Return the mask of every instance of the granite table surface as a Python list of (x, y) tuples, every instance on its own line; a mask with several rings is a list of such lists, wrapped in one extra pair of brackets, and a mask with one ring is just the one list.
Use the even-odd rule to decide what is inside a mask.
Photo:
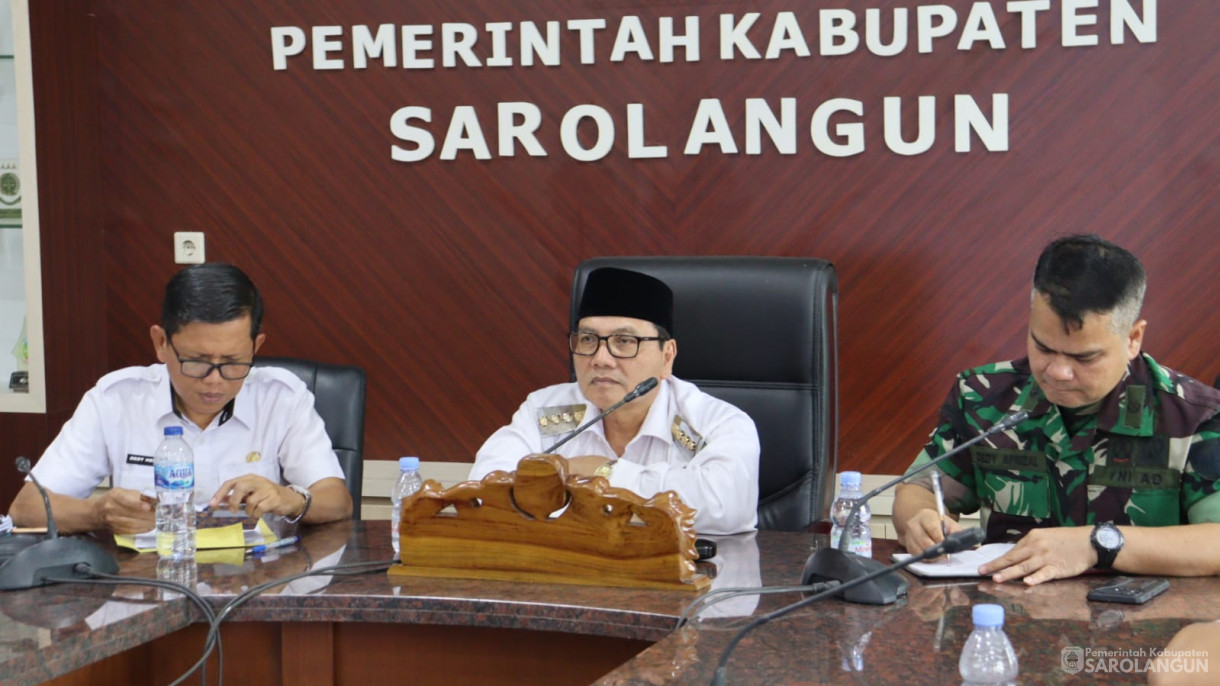
[[(1064, 650), (1079, 649), (1092, 658), (1146, 656), (1162, 648), (1184, 624), (1220, 618), (1220, 581), (1214, 578), (1172, 579), (1171, 591), (1141, 607), (1087, 602), (1084, 594), (1107, 578), (1093, 575), (1032, 588), (973, 579), (927, 580), (926, 584), (910, 576), (909, 596), (890, 606), (855, 605), (833, 598), (757, 628), (742, 641), (728, 663), (728, 684), (872, 683), (877, 684), (944, 684), (958, 681), (957, 658), (971, 627), (971, 605), (984, 601), (1005, 605), (1008, 632), (1020, 658), (1022, 683), (1144, 683), (1144, 673), (1072, 674), (1063, 669)], [(696, 595), (684, 592), (569, 585), (389, 576), (380, 568), (364, 573), (309, 576), (270, 588), (232, 614), (228, 622), (386, 622), (551, 631), (652, 641), (654, 645), (600, 680), (604, 684), (708, 684), (721, 652), (737, 629), (752, 617), (800, 599), (799, 593), (739, 596), (714, 605), (677, 632), (677, 619)], [(63, 584), (0, 594), (0, 683), (34, 684), (155, 639), (203, 619), (199, 610), (173, 591), (137, 585), (102, 586)], [(216, 608), (249, 588), (305, 571), (336, 565), (388, 561), (393, 558), (386, 521), (340, 522), (308, 529), (300, 543), (251, 558), (238, 551), (203, 551), (190, 571), (197, 591)], [(760, 532), (718, 539), (718, 557), (700, 565), (717, 588), (792, 585), (798, 583), (805, 560), (826, 538), (815, 534)], [(158, 579), (157, 556), (116, 549), (121, 575), (135, 579)], [(885, 559), (896, 550), (892, 542), (877, 541), (876, 558)], [(184, 571), (162, 569), (162, 578)]]

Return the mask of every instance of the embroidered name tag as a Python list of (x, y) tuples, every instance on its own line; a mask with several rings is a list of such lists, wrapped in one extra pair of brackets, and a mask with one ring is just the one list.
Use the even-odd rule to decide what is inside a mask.
[(151, 456), (147, 456), (132, 454), (128, 454), (126, 457), (126, 463), (135, 465), (152, 466), (154, 465), (154, 458)]
[(1007, 449), (998, 449), (982, 447), (972, 447), (970, 451), (974, 465), (982, 469), (1029, 471), (1045, 473), (1049, 471), (1046, 457), (1043, 453), (1036, 451), (1026, 451)]
[(1167, 468), (1136, 467), (1124, 465), (1106, 465), (1095, 467), (1089, 478), (1089, 483), (1095, 485), (1129, 488), (1157, 490), (1180, 489), (1180, 472)]

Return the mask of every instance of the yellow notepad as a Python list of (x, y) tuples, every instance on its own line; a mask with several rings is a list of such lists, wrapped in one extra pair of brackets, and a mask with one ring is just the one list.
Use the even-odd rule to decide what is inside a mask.
[[(196, 550), (236, 548), (246, 548), (269, 543), (279, 539), (263, 519), (259, 519), (256, 529), (243, 529), (240, 521), (224, 527), (197, 528), (196, 539)], [(152, 552), (156, 550), (156, 529), (136, 535), (115, 535), (116, 545), (141, 552)]]

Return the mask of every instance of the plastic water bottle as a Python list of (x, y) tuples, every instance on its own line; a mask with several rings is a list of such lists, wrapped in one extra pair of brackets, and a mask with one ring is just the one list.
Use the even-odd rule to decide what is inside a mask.
[(1004, 620), (1004, 607), (993, 604), (976, 604), (972, 608), (974, 629), (967, 639), (959, 661), (959, 670), (965, 684), (1014, 684), (1019, 672), (1018, 660), (1012, 645), (1003, 630)]
[(844, 526), (851, 510), (857, 500), (862, 497), (861, 486), (861, 472), (845, 471), (840, 474), (840, 483), (839, 494), (831, 509), (832, 526), (830, 543), (832, 548), (839, 548), (840, 539), (845, 534), (848, 538), (847, 551), (865, 557), (872, 558), (871, 526), (870, 528), (871, 513), (867, 503), (860, 508), (854, 525), (850, 531), (844, 532)]
[(156, 513), (157, 550), (160, 558), (185, 559), (194, 559), (196, 547), (196, 525), (194, 503), (194, 463), (192, 450), (182, 437), (183, 430), (182, 426), (172, 426), (164, 428), (164, 437), (154, 453), (155, 484), (158, 502)]
[[(185, 559), (163, 558), (158, 560), (157, 567), (157, 575), (158, 579), (171, 582), (185, 586), (191, 590), (195, 590), (197, 581), (197, 562), (193, 559)], [(171, 600), (182, 596), (181, 594), (164, 588), (159, 588), (159, 597), (164, 600)]]
[(399, 532), (402, 505), (403, 501), (422, 487), (422, 480), (419, 473), (419, 457), (400, 457), (399, 462), (400, 473), (392, 492), (391, 497), (392, 508), (391, 515), (392, 544), (395, 555), (400, 553)]

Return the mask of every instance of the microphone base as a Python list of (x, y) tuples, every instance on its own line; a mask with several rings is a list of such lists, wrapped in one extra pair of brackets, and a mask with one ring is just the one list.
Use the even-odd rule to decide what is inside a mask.
[[(830, 548), (825, 548), (817, 551), (807, 559), (800, 584), (805, 585), (829, 581), (837, 581), (843, 584), (884, 568), (884, 564), (872, 559)], [(907, 593), (908, 583), (897, 571), (891, 574), (882, 576), (836, 595), (849, 602), (874, 605), (892, 604)]]
[(116, 559), (94, 543), (76, 538), (61, 537), (52, 539), (44, 539), (25, 548), (12, 557), (0, 567), (0, 590), (25, 589), (50, 584), (48, 577), (60, 579), (73, 578), (88, 578), (89, 574), (76, 572), (75, 567), (80, 564), (88, 565), (91, 572), (110, 574), (118, 574), (119, 567)]

